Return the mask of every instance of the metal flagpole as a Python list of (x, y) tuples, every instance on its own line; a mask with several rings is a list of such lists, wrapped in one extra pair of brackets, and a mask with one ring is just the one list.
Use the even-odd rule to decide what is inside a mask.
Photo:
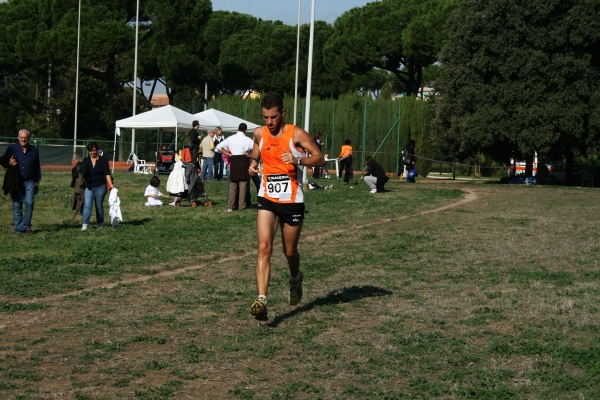
[[(311, 14), (309, 47), (308, 64), (307, 90), (306, 99), (306, 110), (304, 128), (307, 132), (309, 131), (310, 115), (311, 92), (312, 86), (312, 70), (313, 58), (314, 36), (315, 7), (316, 0), (312, 0)], [(307, 181), (307, 168), (305, 165), (303, 176), (303, 188), (306, 190), (308, 186)]]
[(297, 47), (296, 60), (295, 83), (295, 88), (294, 107), (293, 124), (296, 125), (297, 115), (297, 102), (298, 92), (299, 70), (299, 62), (300, 40), (301, 6), (301, 0), (298, 0), (298, 14), (297, 37)]
[[(139, 0), (137, 0), (136, 17), (135, 41), (134, 62), (134, 79), (133, 102), (133, 116), (137, 115), (136, 114), (136, 110), (137, 88), (137, 73), (138, 43), (138, 39), (139, 17)], [(135, 145), (135, 129), (132, 129), (132, 138), (131, 153), (135, 153), (134, 149)]]
[(76, 79), (75, 102), (74, 127), (73, 157), (73, 160), (76, 160), (76, 152), (77, 132), (78, 110), (78, 94), (79, 72), (80, 38), (80, 26), (81, 4), (81, 0), (79, 0), (78, 18), (77, 39), (77, 49), (76, 72)]

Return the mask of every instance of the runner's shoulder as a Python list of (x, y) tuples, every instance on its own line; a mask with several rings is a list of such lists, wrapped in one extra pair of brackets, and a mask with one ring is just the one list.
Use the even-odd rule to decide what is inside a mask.
[(259, 126), (253, 130), (253, 136), (256, 138), (260, 139), (262, 135), (263, 129), (264, 128), (263, 126)]

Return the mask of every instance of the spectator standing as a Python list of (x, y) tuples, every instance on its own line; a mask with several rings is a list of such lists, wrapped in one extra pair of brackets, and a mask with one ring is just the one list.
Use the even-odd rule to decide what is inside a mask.
[(89, 156), (83, 159), (81, 173), (86, 182), (86, 187), (84, 192), (83, 215), (82, 231), (86, 231), (90, 222), (92, 205), (95, 202), (96, 220), (98, 228), (103, 228), (104, 224), (104, 209), (103, 204), (106, 193), (114, 187), (112, 183), (108, 161), (106, 157), (100, 157), (98, 154), (98, 144), (95, 142), (90, 142), (87, 146)]
[(415, 141), (412, 139), (410, 139), (407, 144), (405, 157), (405, 161), (404, 163), (406, 167), (405, 170), (406, 170), (407, 182), (415, 183), (414, 177), (409, 177), (408, 174), (411, 170), (415, 169), (416, 156), (415, 153)]
[(202, 171), (200, 177), (209, 181), (212, 181), (213, 175), (213, 162), (215, 154), (213, 150), (215, 145), (213, 138), (214, 138), (214, 131), (209, 131), (207, 136), (202, 140), (201, 144), (203, 160), (202, 167)]
[(16, 234), (25, 233), (30, 234), (34, 234), (31, 224), (34, 207), (34, 196), (39, 191), (39, 187), (41, 180), (41, 171), (39, 155), (37, 148), (29, 144), (31, 133), (26, 129), (21, 129), (18, 134), (18, 143), (10, 144), (5, 152), (5, 156), (9, 157), (8, 166), (18, 166), (21, 180), (20, 190), (11, 193), (13, 213), (13, 218)]
[(339, 175), (338, 179), (342, 177), (342, 171), (345, 171), (344, 180), (345, 183), (348, 184), (352, 178), (353, 174), (352, 159), (353, 151), (350, 140), (346, 139), (341, 149), (341, 152), (338, 158), (340, 164), (339, 167)]
[(238, 132), (221, 142), (216, 148), (222, 153), (228, 156), (230, 164), (230, 189), (227, 204), (227, 212), (233, 211), (236, 199), (238, 199), (239, 210), (247, 208), (246, 199), (246, 189), (250, 176), (248, 170), (248, 155), (252, 151), (254, 143), (251, 139), (246, 136), (247, 126), (245, 123), (241, 123), (238, 128)]
[[(223, 154), (215, 148), (214, 151), (214, 159), (213, 159), (215, 179), (220, 182), (223, 178), (224, 167)], [(214, 143), (215, 147), (226, 139), (222, 136), (222, 130), (220, 127), (216, 127), (215, 132)]]
[(191, 157), (191, 161), (196, 168), (198, 168), (198, 155), (200, 143), (199, 135), (198, 133), (199, 123), (196, 119), (192, 123), (193, 127), (189, 133), (189, 140), (188, 145), (190, 149)]
[[(315, 133), (314, 137), (314, 141), (315, 145), (319, 150), (321, 153), (322, 145), (322, 135), (319, 133)], [(312, 177), (316, 179), (320, 177), (320, 171), (322, 167), (318, 166), (319, 167), (313, 167), (313, 172)]]

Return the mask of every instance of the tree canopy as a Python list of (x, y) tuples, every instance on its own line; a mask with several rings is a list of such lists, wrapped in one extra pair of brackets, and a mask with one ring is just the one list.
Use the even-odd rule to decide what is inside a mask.
[[(149, 97), (138, 87), (136, 94), (132, 89), (134, 62), (136, 3), (128, 0), (97, 0), (81, 3), (81, 27), (78, 138), (111, 137), (113, 121), (131, 115), (132, 95), (138, 96), (136, 113), (145, 111), (158, 81), (166, 85), (171, 102), (181, 99), (204, 101), (204, 86), (206, 82), (209, 97), (225, 94), (242, 95), (250, 91), (293, 94), (295, 86), (296, 45), (297, 27), (234, 12), (212, 11), (211, 0), (140, 0), (138, 62), (138, 78), (151, 88)], [(414, 95), (423, 81), (423, 70), (435, 62), (444, 35), (444, 22), (459, 0), (383, 0), (345, 13), (334, 25), (316, 20), (315, 27), (312, 96), (336, 98), (345, 93), (359, 93), (365, 96), (381, 93), (387, 98), (401, 90)], [(78, 0), (11, 0), (0, 4), (0, 128), (6, 131), (25, 126), (44, 136), (71, 137), (74, 119), (75, 75), (77, 40)], [(299, 74), (299, 95), (305, 97), (310, 26), (306, 24), (301, 27)]]
[(440, 147), (449, 155), (460, 157), (483, 152), (500, 161), (507, 161), (511, 155), (531, 155), (535, 149), (542, 154), (566, 159), (571, 165), (574, 152), (585, 154), (597, 144), (599, 131), (600, 47), (600, 0), (533, 0), (526, 2), (515, 0), (464, 0), (456, 14), (450, 18), (448, 39), (441, 53), (441, 75), (434, 84), (439, 96), (435, 102), (435, 136)]
[(404, 86), (408, 95), (416, 95), (421, 87), (423, 68), (431, 65), (436, 62), (446, 33), (444, 28), (446, 20), (458, 4), (459, 0), (384, 0), (370, 3), (362, 7), (353, 9), (345, 13), (335, 21), (333, 34), (326, 44), (324, 52), (326, 65), (338, 75), (351, 79), (356, 74), (364, 75), (374, 68), (392, 72)]

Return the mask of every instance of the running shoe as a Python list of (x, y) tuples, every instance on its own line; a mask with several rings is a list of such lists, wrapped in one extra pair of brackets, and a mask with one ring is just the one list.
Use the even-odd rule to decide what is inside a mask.
[(254, 301), (255, 302), (251, 305), (250, 314), (251, 314), (260, 319), (267, 318), (267, 303), (260, 299), (258, 299)]
[(303, 290), (302, 292), (302, 287), (303, 275), (301, 271), (299, 273), (299, 278), (297, 282), (293, 283), (290, 281), (289, 304), (293, 306), (298, 304), (302, 298)]

